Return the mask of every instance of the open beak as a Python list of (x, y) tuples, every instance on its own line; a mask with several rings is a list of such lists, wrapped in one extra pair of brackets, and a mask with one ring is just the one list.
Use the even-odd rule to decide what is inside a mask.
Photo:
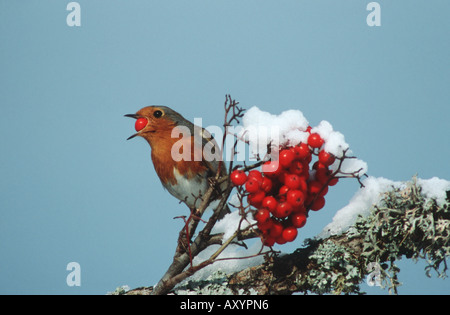
[[(139, 117), (139, 116), (135, 114), (127, 114), (123, 116), (136, 119), (140, 118)], [(126, 139), (129, 140), (139, 135), (139, 133), (135, 133), (135, 134), (131, 136), (128, 138)]]

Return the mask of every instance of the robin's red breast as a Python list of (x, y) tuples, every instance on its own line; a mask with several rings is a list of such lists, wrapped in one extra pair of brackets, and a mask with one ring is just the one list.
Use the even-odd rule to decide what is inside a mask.
[[(186, 203), (191, 210), (198, 208), (202, 201), (201, 197), (209, 189), (210, 183), (209, 178), (216, 176), (220, 163), (222, 176), (228, 174), (221, 159), (219, 147), (210, 133), (203, 128), (196, 126), (175, 111), (165, 106), (149, 106), (141, 109), (135, 114), (129, 114), (124, 116), (137, 119), (136, 124), (137, 133), (128, 138), (129, 139), (140, 136), (147, 140), (151, 148), (151, 158), (156, 172), (163, 186), (176, 198)], [(220, 217), (230, 210), (227, 206)], [(215, 198), (221, 197), (217, 192)]]

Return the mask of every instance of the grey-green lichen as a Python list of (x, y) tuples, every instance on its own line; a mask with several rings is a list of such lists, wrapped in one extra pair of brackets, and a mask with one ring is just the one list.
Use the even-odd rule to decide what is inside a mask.
[[(321, 294), (331, 292), (336, 294), (345, 293), (355, 293), (359, 292), (359, 281), (361, 274), (358, 265), (358, 261), (349, 249), (336, 243), (331, 240), (327, 240), (322, 242), (309, 258), (315, 264), (316, 268), (313, 268), (308, 274), (308, 285), (314, 293)], [(301, 281), (305, 279), (298, 279)]]
[(130, 292), (130, 287), (127, 285), (123, 285), (121, 286), (116, 288), (115, 291), (111, 292), (108, 292), (107, 295), (125, 295), (129, 290)]
[(227, 287), (228, 283), (228, 279), (227, 274), (219, 269), (213, 273), (208, 277), (204, 280), (190, 280), (176, 287), (174, 293), (178, 295), (222, 295), (233, 294), (233, 292)]
[(342, 235), (321, 241), (308, 240), (306, 244), (310, 246), (317, 242), (317, 247), (309, 257), (312, 265), (308, 273), (299, 274), (297, 281), (299, 287), (307, 288), (311, 292), (320, 294), (327, 293), (360, 293), (359, 284), (375, 274), (378, 285), (389, 288), (389, 293), (397, 293), (399, 268), (394, 262), (403, 257), (414, 260), (426, 259), (429, 265), (424, 269), (428, 277), (433, 269), (442, 278), (446, 277), (447, 266), (446, 259), (450, 254), (450, 214), (449, 197), (441, 206), (433, 199), (426, 199), (421, 193), (421, 189), (414, 177), (405, 190), (395, 189), (386, 193), (381, 203), (373, 207), (369, 216), (365, 218), (360, 217), (350, 229)]
[(445, 278), (447, 269), (446, 257), (450, 256), (450, 213), (449, 200), (439, 206), (435, 199), (427, 199), (421, 193), (421, 189), (414, 177), (405, 190), (395, 189), (385, 195), (382, 203), (374, 208), (372, 215), (365, 219), (359, 220), (355, 226), (364, 237), (364, 245), (361, 257), (365, 258), (365, 262), (389, 262), (390, 266), (382, 275), (389, 275), (390, 283), (389, 287), (390, 291), (395, 293), (398, 285), (397, 276), (399, 269), (395, 264), (395, 260), (399, 259), (403, 256), (415, 260), (426, 259), (429, 265), (425, 268), (426, 274), (430, 277), (430, 271), (434, 269), (440, 278)]

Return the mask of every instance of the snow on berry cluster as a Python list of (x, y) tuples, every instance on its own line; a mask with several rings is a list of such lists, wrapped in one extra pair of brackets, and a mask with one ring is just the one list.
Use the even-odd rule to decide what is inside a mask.
[[(352, 177), (357, 177), (365, 173), (367, 165), (360, 160), (347, 158), (348, 146), (345, 142), (342, 134), (334, 131), (328, 122), (322, 121), (317, 127), (311, 128), (306, 120), (299, 111), (289, 111), (276, 116), (261, 111), (254, 107), (244, 117), (244, 127), (252, 126), (253, 134), (246, 134), (248, 143), (252, 146), (260, 135), (267, 136), (260, 129), (264, 124), (279, 127), (278, 139), (264, 139), (265, 143), (270, 143), (272, 153), (268, 152), (271, 159), (263, 163), (260, 170), (252, 169), (247, 172), (239, 168), (234, 170), (230, 176), (233, 184), (240, 187), (247, 196), (247, 203), (254, 208), (254, 218), (261, 233), (261, 238), (264, 245), (271, 246), (294, 241), (298, 234), (298, 229), (302, 228), (306, 223), (309, 211), (317, 211), (325, 207), (325, 197), (330, 186), (336, 185), (341, 177), (348, 175)], [(251, 112), (251, 119), (247, 116)]]

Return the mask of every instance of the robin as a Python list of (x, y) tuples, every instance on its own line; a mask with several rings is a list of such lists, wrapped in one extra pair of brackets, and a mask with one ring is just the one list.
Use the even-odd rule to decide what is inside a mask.
[[(132, 139), (137, 136), (143, 137), (149, 144), (151, 148), (151, 158), (156, 172), (163, 186), (175, 197), (186, 204), (194, 214), (201, 203), (203, 196), (210, 186), (211, 179), (216, 176), (220, 164), (220, 176), (228, 175), (220, 154), (219, 147), (213, 137), (206, 129), (196, 126), (177, 112), (166, 106), (149, 106), (141, 109), (135, 114), (129, 114), (124, 116), (136, 119), (135, 127), (137, 132), (126, 140)], [(220, 190), (224, 190), (224, 182), (215, 193), (213, 198), (217, 200), (220, 196)], [(230, 212), (227, 206), (219, 213), (219, 218)]]

